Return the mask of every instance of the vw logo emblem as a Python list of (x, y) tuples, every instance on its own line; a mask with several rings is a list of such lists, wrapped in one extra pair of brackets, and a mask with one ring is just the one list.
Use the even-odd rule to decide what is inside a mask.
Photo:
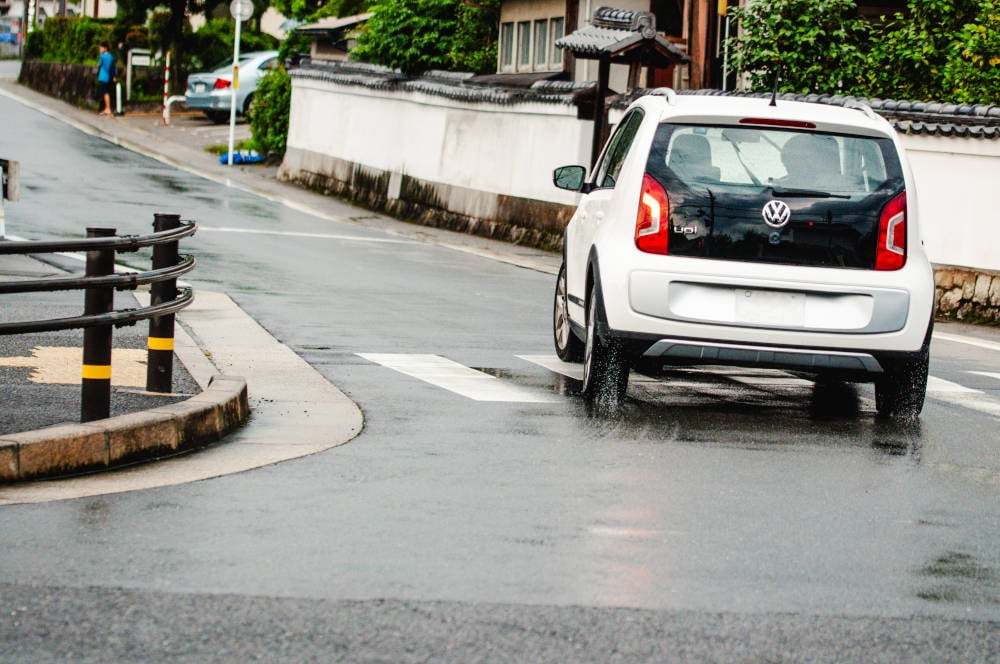
[(780, 228), (786, 225), (789, 221), (791, 212), (789, 207), (784, 201), (778, 200), (770, 200), (764, 207), (762, 211), (762, 216), (766, 224), (774, 228)]

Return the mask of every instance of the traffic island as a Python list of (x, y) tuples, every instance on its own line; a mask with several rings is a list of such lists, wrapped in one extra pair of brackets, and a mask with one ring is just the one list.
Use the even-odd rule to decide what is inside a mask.
[(82, 424), (64, 424), (0, 437), (0, 482), (53, 478), (115, 468), (174, 455), (200, 448), (217, 441), (244, 423), (249, 415), (246, 380), (240, 378), (220, 375), (215, 377), (202, 393), (187, 400), (152, 409)]

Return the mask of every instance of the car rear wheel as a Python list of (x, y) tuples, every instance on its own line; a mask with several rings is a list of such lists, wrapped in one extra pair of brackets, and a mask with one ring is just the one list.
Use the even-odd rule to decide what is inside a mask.
[(627, 391), (630, 365), (623, 346), (619, 341), (609, 337), (605, 338), (598, 330), (598, 324), (606, 321), (603, 303), (599, 288), (592, 287), (588, 297), (587, 324), (587, 332), (584, 353), (583, 394), (588, 401), (604, 407), (615, 408), (624, 402)]
[(229, 111), (204, 111), (206, 117), (212, 122), (216, 124), (221, 124), (228, 121), (229, 117)]
[(563, 263), (558, 274), (553, 307), (553, 331), (554, 343), (557, 355), (563, 362), (580, 362), (584, 356), (584, 343), (573, 333), (568, 310), (568, 292), (565, 263)]
[(912, 355), (898, 358), (886, 358), (881, 361), (884, 373), (875, 383), (876, 407), (880, 418), (902, 421), (915, 421), (921, 413), (925, 401), (929, 367), (930, 332), (927, 339), (920, 351)]

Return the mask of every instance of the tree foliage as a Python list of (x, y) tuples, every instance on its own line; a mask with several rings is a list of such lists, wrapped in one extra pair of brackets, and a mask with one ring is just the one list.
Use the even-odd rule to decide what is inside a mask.
[(940, 99), (976, 103), (1000, 104), (1000, 0), (909, 0), (907, 10), (870, 23), (860, 17), (852, 0), (760, 0), (732, 13), (740, 22), (740, 34), (729, 41), (731, 58), (735, 69), (745, 74), (752, 89), (763, 90), (770, 88), (775, 67), (781, 64), (784, 69), (781, 91), (831, 93), (899, 99)]
[(482, 72), (493, 70), (496, 60), (496, 44), (499, 15), (499, 0), (484, 0), (477, 2), (458, 0), (377, 0), (370, 8), (374, 15), (367, 23), (352, 54), (352, 58), (400, 69), (407, 73), (414, 74), (430, 69)]
[(841, 91), (852, 94), (860, 88), (866, 61), (867, 24), (859, 15), (854, 0), (759, 0), (741, 9), (734, 10), (732, 14), (739, 23), (741, 35), (730, 40), (730, 57), (734, 68), (748, 75), (752, 89), (769, 89), (773, 83), (774, 72), (779, 65), (784, 69), (779, 90), (784, 92)]
[(980, 0), (911, 0), (907, 14), (898, 13), (873, 24), (871, 30), (873, 35), (866, 89), (873, 97), (927, 99), (953, 95), (944, 90), (943, 75), (948, 63), (956, 57), (956, 40), (965, 25), (975, 20)]
[(945, 88), (952, 91), (952, 98), (956, 101), (970, 103), (1000, 103), (1000, 0), (987, 0), (982, 3), (981, 10), (974, 23), (964, 25), (955, 44), (957, 56), (950, 59), (946, 64), (944, 70), (944, 82)]
[(270, 4), (285, 17), (301, 21), (313, 21), (326, 16), (350, 16), (365, 12), (369, 0), (273, 0)]

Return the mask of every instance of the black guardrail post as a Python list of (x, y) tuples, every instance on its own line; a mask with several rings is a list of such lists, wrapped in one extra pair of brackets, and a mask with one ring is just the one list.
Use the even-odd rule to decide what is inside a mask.
[[(112, 329), (111, 324), (85, 328), (84, 333), (81, 402), (81, 421), (86, 422), (110, 417)], [(85, 315), (109, 313), (113, 310), (114, 289), (110, 286), (88, 287), (85, 292)], [(88, 251), (86, 255), (86, 277), (103, 276), (114, 273), (115, 251), (109, 248)], [(87, 237), (113, 237), (116, 229), (104, 228), (87, 228)]]
[[(172, 384), (175, 316), (171, 314), (150, 319), (148, 336), (147, 391), (151, 392), (168, 393), (172, 392)], [(174, 266), (179, 262), (178, 241), (153, 246), (152, 266), (154, 270)], [(175, 299), (177, 295), (176, 278), (151, 284), (151, 304), (155, 305)], [(172, 214), (154, 214), (154, 233), (178, 228), (181, 224), (180, 216)]]

